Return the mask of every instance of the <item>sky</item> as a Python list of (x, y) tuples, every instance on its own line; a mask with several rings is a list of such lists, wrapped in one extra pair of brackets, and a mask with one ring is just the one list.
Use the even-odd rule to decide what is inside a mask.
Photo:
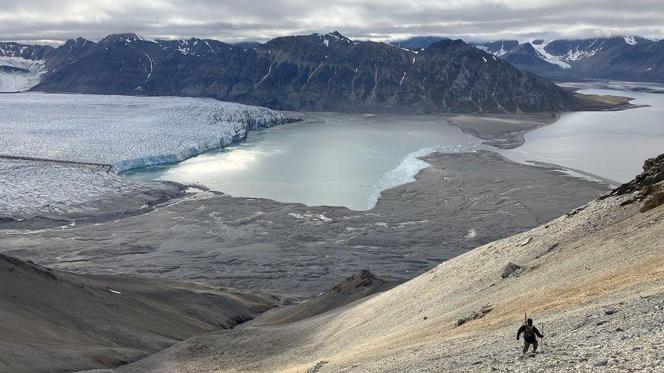
[(0, 40), (56, 44), (79, 36), (96, 41), (111, 33), (134, 32), (149, 39), (181, 39), (193, 37), (217, 39), (229, 42), (248, 41), (265, 41), (278, 36), (318, 32), (324, 33), (336, 30), (353, 39), (392, 40), (421, 35), (435, 35), (461, 38), (468, 41), (511, 39), (528, 40), (532, 39), (577, 38), (618, 35), (638, 35), (656, 39), (664, 38), (664, 6), (661, 0), (354, 0), (113, 0), (0, 0)]

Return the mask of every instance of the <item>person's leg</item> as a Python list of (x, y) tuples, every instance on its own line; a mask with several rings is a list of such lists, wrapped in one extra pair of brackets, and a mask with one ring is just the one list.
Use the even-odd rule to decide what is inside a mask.
[(535, 339), (532, 344), (533, 344), (533, 350), (534, 354), (536, 351), (537, 353), (538, 343), (537, 339)]
[(530, 344), (526, 341), (524, 339), (524, 343), (523, 352), (524, 354), (528, 351)]

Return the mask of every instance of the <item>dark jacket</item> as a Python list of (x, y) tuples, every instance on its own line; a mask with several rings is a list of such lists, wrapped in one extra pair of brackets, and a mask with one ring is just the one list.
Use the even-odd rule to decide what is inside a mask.
[[(540, 338), (543, 338), (543, 336), (540, 332), (534, 325), (532, 326), (527, 325), (523, 325), (518, 329), (517, 336), (517, 340), (519, 339), (521, 334), (524, 333), (524, 340), (527, 342), (532, 343), (532, 342), (536, 341), (536, 339), (535, 335)], [(526, 333), (528, 327), (532, 328), (532, 333)]]

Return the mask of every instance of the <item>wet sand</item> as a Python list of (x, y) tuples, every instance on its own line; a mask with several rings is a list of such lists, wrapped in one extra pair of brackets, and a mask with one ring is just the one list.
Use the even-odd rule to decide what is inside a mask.
[(297, 300), (315, 295), (364, 268), (389, 281), (403, 281), (412, 278), (436, 265), (482, 244), (529, 229), (571, 210), (604, 193), (609, 189), (608, 185), (571, 177), (551, 168), (522, 165), (507, 160), (492, 152), (455, 154), (433, 154), (424, 158), (431, 166), (418, 174), (415, 182), (384, 191), (374, 209), (360, 212), (338, 207), (315, 207), (250, 198), (236, 198), (217, 193), (202, 192), (177, 198), (157, 206), (148, 213), (101, 222), (40, 230), (5, 230), (0, 233), (1, 251), (57, 269), (82, 273), (139, 275), (155, 278), (191, 280), (277, 295), (286, 300)]
[(539, 113), (535, 114), (505, 114), (475, 115), (469, 114), (454, 116), (449, 119), (450, 124), (457, 126), (464, 132), (485, 140), (485, 144), (491, 145), (503, 149), (512, 149), (521, 146), (525, 141), (524, 135), (528, 132), (546, 125), (554, 123), (561, 115), (557, 113)]

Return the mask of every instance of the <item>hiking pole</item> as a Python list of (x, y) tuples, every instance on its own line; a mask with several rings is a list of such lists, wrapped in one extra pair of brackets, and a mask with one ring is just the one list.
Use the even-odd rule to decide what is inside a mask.
[(542, 333), (543, 338), (541, 338), (542, 343), (541, 343), (542, 345), (540, 349), (540, 353), (543, 352), (544, 338), (545, 335), (544, 332), (543, 322), (541, 325), (542, 329), (541, 333)]

